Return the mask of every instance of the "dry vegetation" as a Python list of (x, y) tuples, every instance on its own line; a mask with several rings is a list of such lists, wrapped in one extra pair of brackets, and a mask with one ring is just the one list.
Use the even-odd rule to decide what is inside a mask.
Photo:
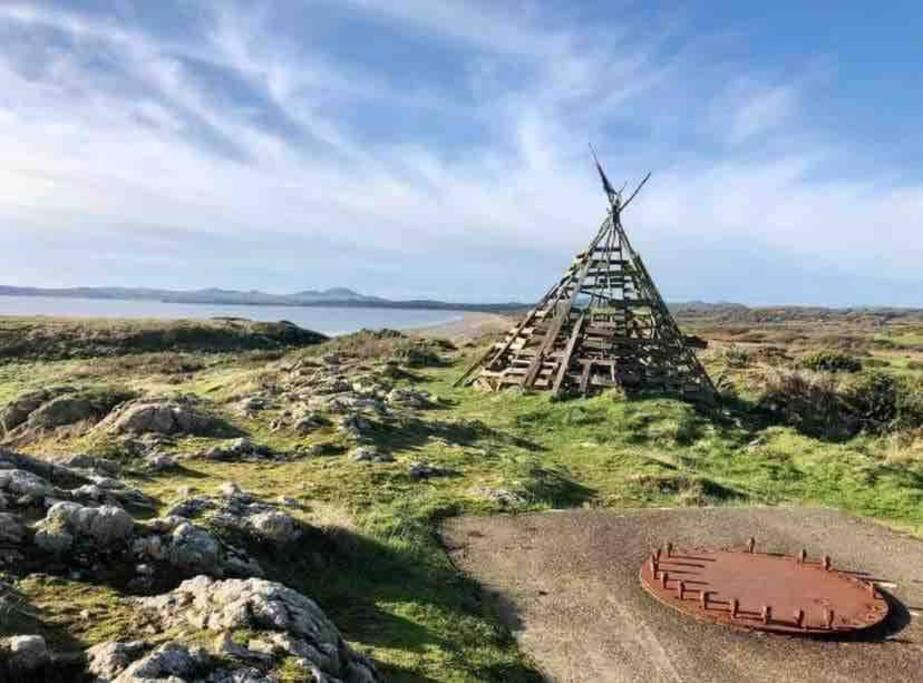
[[(4, 349), (14, 349), (0, 365), (0, 407), (30, 391), (68, 384), (96, 410), (77, 422), (8, 435), (19, 450), (50, 459), (76, 453), (101, 454), (123, 463), (123, 477), (155, 499), (159, 513), (230, 480), (263, 499), (289, 498), (301, 505), (298, 518), (317, 530), (282, 554), (251, 548), (269, 576), (315, 598), (353, 644), (372, 655), (390, 679), (413, 681), (519, 681), (539, 679), (473, 584), (453, 570), (436, 535), (441, 520), (458, 514), (535, 510), (569, 506), (634, 507), (807, 503), (837, 507), (919, 533), (923, 524), (923, 313), (904, 311), (745, 310), (731, 307), (680, 311), (683, 329), (710, 340), (701, 357), (725, 395), (720, 410), (705, 411), (664, 396), (628, 401), (613, 394), (563, 401), (517, 391), (489, 394), (450, 386), (460, 370), (489, 340), (463, 344), (416, 340), (395, 332), (364, 332), (305, 347), (265, 342), (266, 332), (234, 325), (231, 348), (225, 334), (174, 335), (165, 324), (155, 325), (157, 339), (184, 337), (182, 344), (99, 343), (97, 322), (81, 332), (78, 322), (0, 321)], [(32, 574), (8, 577), (17, 599), (32, 615), (26, 626), (73, 648), (132, 632), (122, 600), (131, 590), (125, 585)], [(220, 420), (272, 455), (235, 458), (226, 438), (177, 434), (150, 440), (128, 439), (99, 425), (105, 397), (189, 397), (198, 410)], [(178, 459), (176, 469), (153, 472), (144, 461), (154, 452)], [(133, 339), (150, 339), (142, 324), (129, 323)], [(359, 445), (378, 455), (360, 461), (351, 457)], [(202, 456), (217, 446), (232, 454), (223, 460)], [(92, 629), (80, 615), (85, 608), (93, 613)]]

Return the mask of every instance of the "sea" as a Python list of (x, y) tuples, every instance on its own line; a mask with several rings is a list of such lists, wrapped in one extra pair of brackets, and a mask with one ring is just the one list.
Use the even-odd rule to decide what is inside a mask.
[(105, 318), (206, 319), (214, 317), (236, 317), (262, 321), (286, 320), (305, 328), (331, 336), (345, 334), (363, 329), (408, 329), (431, 326), (456, 321), (463, 316), (459, 311), (350, 307), (314, 307), (257, 305), (187, 304), (142, 300), (121, 300), (66, 298), (32, 296), (22, 297), (0, 296), (0, 315), (15, 316), (49, 316)]

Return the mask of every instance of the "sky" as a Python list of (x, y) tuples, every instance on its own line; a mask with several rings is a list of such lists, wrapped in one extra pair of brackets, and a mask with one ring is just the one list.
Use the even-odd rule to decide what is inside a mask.
[(704, 2), (363, 0), (100, 0), (0, 3), (0, 284), (27, 286), (134, 286), (190, 289), (210, 287), (277, 292), (344, 286), (380, 296), (490, 302), (537, 300), (594, 234), (607, 208), (586, 144), (593, 142), (614, 184), (637, 183), (649, 170), (653, 176), (622, 219), (666, 299), (770, 304), (923, 306), (923, 87), (923, 5), (917, 2), (862, 3), (855, 1)]

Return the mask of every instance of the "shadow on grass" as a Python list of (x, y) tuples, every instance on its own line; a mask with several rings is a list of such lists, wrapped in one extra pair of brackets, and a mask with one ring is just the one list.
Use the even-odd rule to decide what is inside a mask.
[(429, 421), (416, 416), (402, 416), (395, 424), (378, 424), (374, 437), (377, 444), (390, 450), (410, 450), (422, 448), (432, 439), (439, 439), (456, 446), (474, 446), (492, 443), (501, 446), (512, 446), (532, 452), (545, 450), (544, 446), (532, 440), (520, 437), (491, 427), (478, 420), (441, 421), (437, 420)]
[(20, 681), (24, 683), (69, 683), (86, 680), (84, 652), (86, 648), (86, 644), (70, 635), (63, 626), (51, 624), (44, 620), (41, 611), (30, 604), (21, 593), (8, 584), (0, 582), (0, 637), (23, 635), (40, 635), (45, 638), (48, 645), (57, 655), (54, 659), (43, 666), (27, 673), (16, 668), (14, 663), (5, 658), (0, 659), (0, 681)]
[[(458, 573), (447, 560), (431, 527), (423, 538), (397, 540), (391, 544), (343, 529), (310, 531), (281, 558), (278, 553), (259, 553), (258, 557), (271, 579), (280, 581), (314, 598), (341, 630), (346, 638), (368, 645), (422, 654), (437, 648), (445, 654), (447, 667), (485, 681), (540, 681), (542, 677), (518, 660), (510, 635), (489, 608), (482, 605), (480, 585)], [(415, 681), (432, 680), (410, 670), (382, 665), (390, 680)], [(494, 645), (497, 657), (480, 662), (466, 656), (464, 643), (476, 645), (478, 650)]]

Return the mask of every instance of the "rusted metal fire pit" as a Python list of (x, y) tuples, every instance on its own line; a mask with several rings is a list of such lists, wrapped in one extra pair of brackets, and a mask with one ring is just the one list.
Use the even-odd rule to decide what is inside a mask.
[(745, 628), (793, 634), (839, 634), (871, 627), (885, 620), (889, 606), (873, 584), (848, 573), (834, 569), (828, 556), (815, 560), (809, 559), (804, 549), (795, 557), (778, 554), (756, 552), (754, 539), (748, 539), (747, 550), (679, 549), (668, 543), (665, 548), (654, 551), (641, 568), (640, 577), (643, 587), (660, 602), (701, 620)]

